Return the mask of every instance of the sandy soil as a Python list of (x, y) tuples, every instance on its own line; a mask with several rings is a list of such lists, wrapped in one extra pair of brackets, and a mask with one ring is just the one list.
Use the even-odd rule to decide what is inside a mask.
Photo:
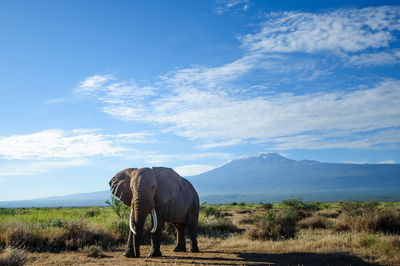
[[(108, 252), (103, 252), (104, 256), (99, 258), (88, 257), (85, 253), (75, 252), (51, 253), (30, 253), (28, 265), (373, 265), (365, 262), (356, 257), (344, 254), (327, 254), (305, 253), (267, 254), (240, 252), (232, 252), (225, 250), (219, 250), (215, 247), (211, 247), (198, 253), (178, 253), (172, 252), (173, 245), (162, 245), (163, 257), (157, 258), (148, 258), (144, 255), (139, 258), (125, 258), (122, 254), (124, 249), (118, 249)], [(150, 246), (141, 246), (141, 254), (148, 254), (150, 250)]]

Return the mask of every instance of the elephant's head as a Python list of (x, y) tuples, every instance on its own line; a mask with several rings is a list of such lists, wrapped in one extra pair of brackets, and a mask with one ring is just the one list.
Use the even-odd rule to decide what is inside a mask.
[(153, 227), (151, 232), (154, 233), (157, 228), (157, 215), (155, 209), (157, 193), (156, 193), (158, 184), (155, 170), (148, 168), (143, 168), (139, 169), (133, 168), (129, 168), (119, 172), (113, 177), (109, 183), (113, 194), (117, 197), (125, 204), (131, 207), (130, 224), (130, 228), (133, 234), (137, 235), (136, 239), (140, 241), (146, 217), (150, 213), (152, 214), (153, 222)]

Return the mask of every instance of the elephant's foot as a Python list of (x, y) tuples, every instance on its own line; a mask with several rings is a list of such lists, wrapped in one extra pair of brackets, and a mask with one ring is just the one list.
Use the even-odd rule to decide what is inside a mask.
[(183, 245), (179, 245), (179, 244), (172, 250), (175, 252), (186, 252), (186, 247)]
[(196, 247), (192, 247), (189, 252), (196, 253), (200, 252), (199, 251), (199, 249), (196, 245)]
[(150, 254), (149, 253), (148, 257), (161, 257), (162, 255), (161, 251), (160, 250), (154, 251), (156, 250), (152, 250)]
[(134, 250), (126, 250), (123, 255), (128, 258), (132, 258), (136, 256), (135, 255), (133, 251)]

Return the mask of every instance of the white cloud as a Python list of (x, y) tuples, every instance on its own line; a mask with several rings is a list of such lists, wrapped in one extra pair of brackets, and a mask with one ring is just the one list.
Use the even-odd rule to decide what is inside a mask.
[(348, 161), (344, 161), (343, 163), (350, 164), (366, 164), (369, 162), (365, 161), (356, 161), (346, 160)]
[(287, 12), (273, 13), (268, 15), (266, 21), (262, 23), (262, 28), (260, 32), (253, 34), (249, 34), (242, 38), (243, 46), (251, 51), (268, 52), (304, 52), (311, 53), (321, 51), (354, 52), (360, 51), (370, 48), (376, 48), (387, 47), (390, 41), (394, 40), (395, 36), (393, 32), (400, 29), (400, 7), (394, 6), (383, 6), (379, 7), (370, 7), (362, 9), (343, 9), (331, 11), (323, 13)]
[[(397, 39), (395, 34), (400, 28), (400, 7), (383, 6), (360, 9), (343, 9), (312, 14), (303, 12), (284, 12), (269, 14), (259, 31), (241, 38), (245, 54), (240, 58), (229, 63), (212, 67), (198, 66), (176, 70), (160, 76), (160, 80), (153, 86), (139, 86), (132, 82), (121, 81), (110, 75), (87, 77), (76, 91), (90, 91), (90, 95), (102, 104), (103, 112), (122, 120), (146, 122), (164, 127), (162, 132), (171, 132), (189, 139), (202, 141), (197, 147), (205, 149), (249, 143), (261, 142), (270, 143), (272, 149), (308, 148), (312, 149), (333, 148), (390, 148), (399, 144), (393, 128), (400, 127), (400, 109), (395, 107), (400, 103), (400, 81), (387, 79), (373, 86), (355, 89), (343, 88), (322, 92), (326, 88), (308, 88), (308, 92), (301, 92), (301, 87), (292, 88), (295, 93), (282, 93), (270, 90), (266, 85), (268, 77), (277, 76), (280, 83), (292, 84), (303, 81), (313, 81), (331, 72), (335, 65), (322, 69), (321, 54), (326, 60), (326, 51), (335, 52), (334, 57), (340, 54), (340, 59), (349, 61), (348, 65), (388, 64), (395, 61), (386, 60), (391, 56), (398, 58), (398, 51), (387, 51), (390, 41)], [(261, 70), (265, 76), (262, 85), (253, 82), (251, 74)], [(164, 158), (154, 156), (150, 161), (157, 162)], [(248, 77), (242, 84), (239, 79)], [(279, 73), (286, 73), (281, 79)]]
[[(387, 138), (382, 138), (381, 142), (368, 142), (362, 139), (347, 139), (343, 136), (335, 139), (325, 137), (325, 133), (341, 131), (348, 137), (355, 132), (366, 132), (376, 130), (384, 132), (387, 128), (400, 126), (400, 109), (395, 107), (400, 101), (400, 80), (386, 80), (372, 88), (344, 91), (315, 93), (299, 95), (284, 93), (265, 96), (251, 97), (234, 97), (223, 91), (203, 90), (193, 87), (184, 87), (173, 90), (152, 99), (133, 104), (122, 99), (120, 104), (110, 104), (105, 100), (104, 112), (123, 120), (136, 120), (158, 124), (164, 124), (171, 131), (180, 136), (205, 141), (203, 148), (208, 148), (238, 144), (248, 139), (259, 140), (267, 140), (276, 144), (275, 149), (303, 148), (311, 143), (322, 143), (318, 145), (311, 145), (315, 148), (352, 147), (365, 148), (393, 142)], [(142, 106), (139, 110), (135, 106)], [(314, 132), (311, 136), (308, 132)]]
[(216, 168), (217, 167), (212, 165), (194, 164), (190, 164), (192, 165), (187, 165), (176, 167), (174, 169), (179, 175), (184, 176), (192, 176), (200, 174), (211, 170)]
[(234, 157), (232, 154), (219, 152), (190, 153), (165, 154), (149, 151), (136, 151), (136, 153), (131, 153), (127, 158), (133, 162), (138, 161), (143, 162), (149, 165), (154, 166), (160, 166), (161, 164), (172, 163), (178, 160), (181, 161), (197, 161), (203, 159), (208, 159), (213, 158), (225, 160), (229, 160)]
[(71, 159), (73, 160), (53, 161), (35, 161), (27, 163), (24, 162), (23, 164), (19, 163), (10, 163), (1, 165), (0, 176), (20, 176), (35, 175), (45, 173), (53, 170), (59, 168), (67, 168), (80, 166), (85, 165), (89, 163), (89, 161), (85, 159)]
[(220, 15), (229, 11), (235, 8), (235, 9), (239, 9), (243, 11), (244, 11), (248, 10), (249, 6), (249, 0), (219, 0), (216, 2), (220, 5), (219, 6), (215, 8), (215, 12), (219, 15)]
[(98, 130), (89, 130), (83, 129), (66, 131), (58, 129), (52, 129), (38, 132), (34, 134), (6, 136), (0, 137), (0, 158), (6, 159), (29, 160), (56, 159), (72, 159), (89, 157), (94, 156), (120, 156), (129, 149), (120, 144), (127, 143), (142, 143), (148, 141), (147, 137), (152, 134), (146, 133), (135, 133), (111, 135), (106, 135), (95, 132)]
[(387, 65), (395, 65), (400, 63), (400, 51), (397, 51), (393, 52), (389, 52), (367, 53), (358, 55), (354, 55), (350, 57), (349, 62), (350, 64), (363, 66), (364, 65), (376, 65), (380, 66)]
[(379, 164), (395, 164), (396, 163), (395, 160), (384, 160), (386, 161), (381, 161), (377, 163)]
[(237, 145), (247, 143), (247, 142), (241, 139), (231, 139), (233, 140), (223, 141), (211, 142), (205, 143), (199, 146), (199, 147), (203, 149), (207, 149), (219, 147), (224, 147)]

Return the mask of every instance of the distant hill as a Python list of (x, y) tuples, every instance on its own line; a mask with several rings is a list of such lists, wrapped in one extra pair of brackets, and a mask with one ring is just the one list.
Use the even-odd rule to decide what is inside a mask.
[(106, 206), (105, 201), (111, 197), (111, 191), (100, 191), (98, 192), (84, 193), (44, 198), (39, 198), (30, 200), (12, 201), (0, 201), (0, 207), (20, 208), (24, 208), (39, 207), (37, 208), (46, 207), (75, 207), (98, 206)]
[(323, 163), (316, 161), (304, 160), (298, 161), (289, 159), (275, 153), (259, 153), (257, 154), (245, 155), (231, 161), (220, 167), (202, 174), (188, 178), (193, 184), (204, 200), (223, 202), (229, 202), (235, 198), (245, 201), (279, 201), (292, 195), (301, 196), (306, 200), (320, 200), (329, 201), (358, 199), (363, 200), (400, 200), (400, 164), (355, 164), (333, 163)]
[[(245, 155), (229, 162), (218, 168), (199, 175), (187, 177), (199, 193), (201, 202), (216, 203), (243, 202), (278, 202), (291, 196), (300, 197), (307, 201), (319, 200), (324, 201), (351, 200), (393, 200), (400, 201), (400, 164), (359, 164), (325, 163), (307, 160), (298, 161), (289, 159), (275, 153), (259, 153), (257, 154)], [(61, 207), (72, 206), (76, 207), (87, 206), (105, 206), (105, 201), (112, 195), (108, 190), (99, 192), (87, 193), (22, 201), (6, 202), (0, 202), (0, 207)]]

